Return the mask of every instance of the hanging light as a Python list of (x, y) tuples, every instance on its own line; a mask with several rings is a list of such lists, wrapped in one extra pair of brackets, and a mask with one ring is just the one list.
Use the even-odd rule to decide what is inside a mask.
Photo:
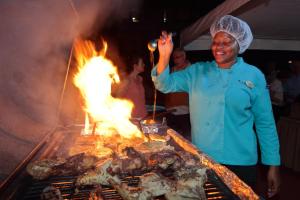
[(135, 23), (139, 22), (138, 18), (133, 16), (131, 19), (133, 20), (131, 21)]
[(138, 13), (136, 10), (132, 10), (130, 15), (131, 19), (132, 22), (135, 23), (139, 22), (139, 18)]
[(166, 23), (167, 21), (167, 15), (166, 10), (164, 10), (163, 17), (163, 22)]

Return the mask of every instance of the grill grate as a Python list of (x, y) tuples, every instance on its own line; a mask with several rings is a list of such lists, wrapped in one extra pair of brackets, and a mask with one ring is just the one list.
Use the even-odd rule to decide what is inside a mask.
[[(26, 188), (25, 195), (21, 195), (23, 200), (39, 200), (41, 195), (44, 188), (48, 186), (52, 186), (59, 189), (64, 199), (81, 200), (89, 199), (91, 193), (97, 188), (93, 187), (87, 187), (76, 189), (75, 185), (76, 177), (74, 176), (56, 176), (43, 181), (32, 180), (30, 187)], [(213, 170), (207, 170), (208, 181), (204, 184), (204, 189), (208, 200), (240, 200), (220, 179)], [(102, 186), (100, 192), (101, 195), (104, 200), (122, 200), (121, 196), (117, 192), (114, 188), (107, 186)], [(121, 180), (131, 186), (137, 186), (139, 180), (139, 176), (127, 176)], [(163, 197), (158, 197), (157, 200), (161, 200), (166, 199)]]

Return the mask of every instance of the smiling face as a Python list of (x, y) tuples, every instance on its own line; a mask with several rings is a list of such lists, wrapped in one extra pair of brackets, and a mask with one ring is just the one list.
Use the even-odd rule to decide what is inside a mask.
[(219, 67), (224, 68), (229, 68), (236, 62), (237, 54), (238, 56), (239, 47), (237, 42), (232, 36), (227, 33), (223, 32), (219, 32), (214, 36), (213, 41), (211, 47), (214, 58)]

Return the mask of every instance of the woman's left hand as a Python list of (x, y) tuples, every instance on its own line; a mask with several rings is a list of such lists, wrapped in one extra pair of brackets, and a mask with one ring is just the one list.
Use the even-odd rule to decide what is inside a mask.
[(267, 177), (268, 185), (268, 189), (267, 194), (268, 198), (270, 198), (277, 194), (279, 192), (280, 186), (280, 179), (279, 166), (270, 166)]

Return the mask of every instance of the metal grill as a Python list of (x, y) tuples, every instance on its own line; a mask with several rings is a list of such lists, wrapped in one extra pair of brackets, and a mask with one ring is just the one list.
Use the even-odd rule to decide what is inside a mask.
[[(25, 194), (19, 194), (22, 198), (17, 199), (29, 200), (39, 200), (41, 195), (44, 188), (48, 186), (52, 186), (59, 189), (64, 199), (81, 200), (89, 199), (91, 192), (95, 190), (95, 187), (84, 187), (77, 190), (75, 186), (76, 176), (55, 176), (43, 181), (32, 180), (28, 188), (25, 189)], [(208, 181), (204, 184), (204, 189), (208, 200), (237, 200), (239, 199), (220, 179), (213, 170), (207, 170)], [(101, 197), (106, 200), (122, 200), (122, 198), (117, 192), (114, 188), (107, 186), (102, 186), (100, 192)], [(123, 178), (122, 177), (122, 181), (127, 183), (131, 186), (137, 186), (139, 180), (139, 176), (127, 176)], [(163, 197), (158, 197), (157, 200), (161, 200), (166, 199)]]

